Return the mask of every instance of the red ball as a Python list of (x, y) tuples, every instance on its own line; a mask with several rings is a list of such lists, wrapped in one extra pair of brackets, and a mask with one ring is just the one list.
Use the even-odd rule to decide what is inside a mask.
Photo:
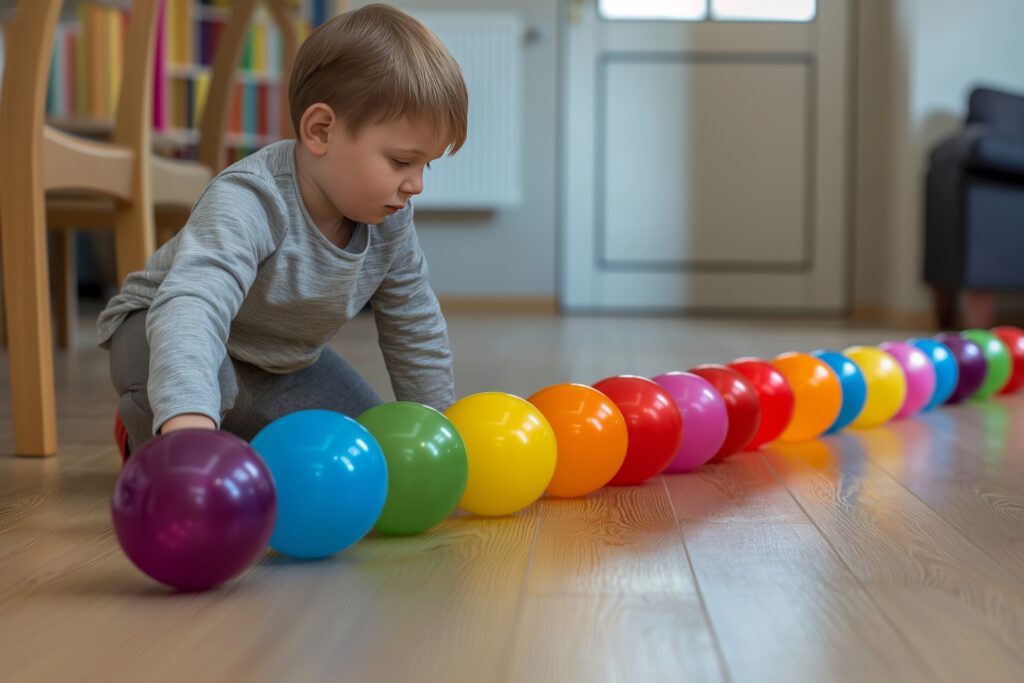
[(750, 451), (777, 439), (788, 426), (794, 412), (794, 394), (788, 382), (781, 372), (771, 364), (761, 359), (747, 357), (735, 360), (727, 366), (747, 378), (756, 390), (761, 411), (761, 420), (758, 430), (746, 447)]
[(743, 375), (736, 370), (720, 364), (704, 364), (688, 371), (707, 380), (721, 395), (725, 402), (728, 416), (728, 430), (724, 443), (712, 458), (713, 463), (745, 449), (757, 433), (761, 422), (761, 411), (758, 393), (754, 385)]
[(615, 475), (608, 483), (612, 485), (638, 484), (662, 472), (674, 458), (681, 443), (683, 432), (682, 416), (675, 402), (667, 391), (654, 381), (639, 376), (623, 375), (604, 379), (594, 384), (594, 388), (605, 394), (619, 409), (625, 419), (628, 437), (628, 446), (624, 462)]
[(1000, 393), (1005, 394), (1014, 393), (1024, 386), (1024, 330), (1014, 326), (999, 326), (991, 329), (991, 332), (1001, 339), (1010, 350), (1012, 365), (1011, 377)]

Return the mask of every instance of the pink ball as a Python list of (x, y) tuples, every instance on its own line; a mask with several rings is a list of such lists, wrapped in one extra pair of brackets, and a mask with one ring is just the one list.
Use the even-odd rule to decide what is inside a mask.
[(664, 472), (669, 473), (689, 472), (711, 460), (725, 441), (728, 431), (728, 419), (727, 408), (723, 398), (710, 382), (699, 376), (688, 372), (671, 372), (651, 378), (670, 394), (676, 403), (683, 418), (683, 438), (677, 453)]
[(892, 341), (881, 344), (878, 348), (891, 354), (903, 368), (907, 383), (907, 391), (906, 398), (900, 410), (895, 415), (896, 419), (908, 417), (922, 410), (930, 401), (936, 388), (936, 374), (934, 366), (928, 355), (915, 345), (909, 343)]

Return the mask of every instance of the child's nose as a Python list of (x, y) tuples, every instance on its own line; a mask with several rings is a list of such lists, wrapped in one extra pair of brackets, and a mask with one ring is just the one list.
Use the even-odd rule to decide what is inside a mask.
[(404, 192), (411, 195), (417, 195), (421, 193), (423, 189), (423, 185), (422, 174), (417, 174), (416, 176), (405, 181), (400, 189)]

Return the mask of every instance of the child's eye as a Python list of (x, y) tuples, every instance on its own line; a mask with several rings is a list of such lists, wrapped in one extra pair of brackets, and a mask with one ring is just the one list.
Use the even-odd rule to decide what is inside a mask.
[[(401, 161), (396, 159), (392, 159), (392, 161), (396, 164), (400, 166), (405, 167), (410, 165), (409, 162)], [(431, 169), (431, 167), (430, 163), (427, 163), (426, 166), (427, 169)]]

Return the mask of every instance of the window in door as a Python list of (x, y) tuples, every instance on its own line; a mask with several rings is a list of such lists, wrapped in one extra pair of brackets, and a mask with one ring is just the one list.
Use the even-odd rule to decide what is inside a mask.
[(599, 0), (599, 13), (602, 18), (611, 20), (652, 19), (686, 21), (758, 21), (809, 22), (815, 18), (817, 0)]

